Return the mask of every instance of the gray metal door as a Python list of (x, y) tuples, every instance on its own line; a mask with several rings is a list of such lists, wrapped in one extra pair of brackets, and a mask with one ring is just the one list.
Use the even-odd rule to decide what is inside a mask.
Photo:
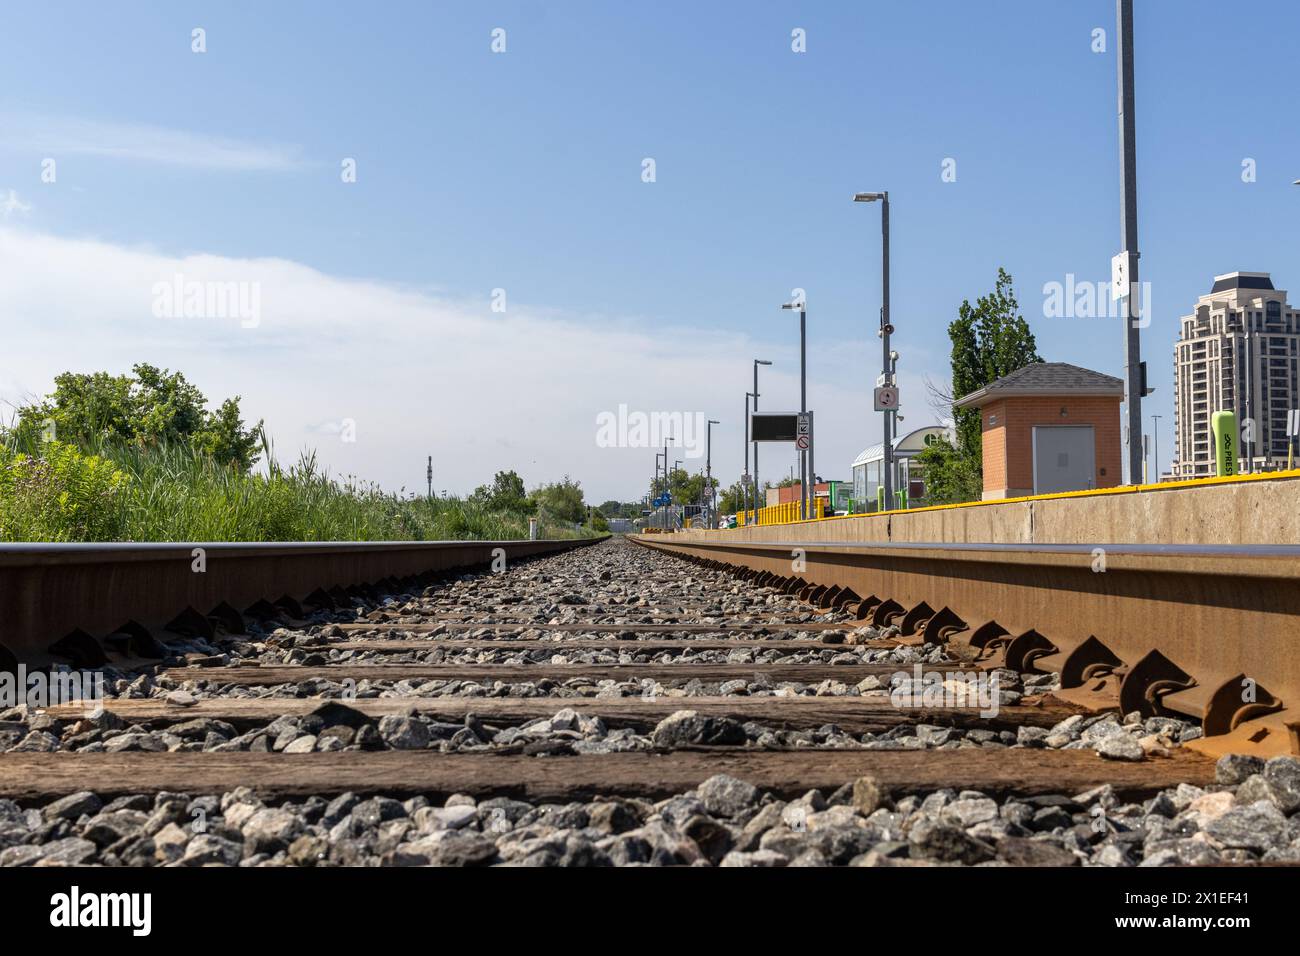
[(1034, 494), (1043, 494), (1090, 489), (1095, 486), (1095, 447), (1093, 426), (1033, 426), (1033, 454)]

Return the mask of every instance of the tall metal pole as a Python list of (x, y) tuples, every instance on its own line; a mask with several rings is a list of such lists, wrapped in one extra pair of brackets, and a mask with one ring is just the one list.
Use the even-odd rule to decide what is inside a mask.
[(1160, 479), (1158, 447), (1158, 423), (1162, 416), (1160, 415), (1153, 415), (1153, 459), (1155, 475), (1153, 480), (1158, 483)]
[[(753, 441), (754, 477), (754, 494), (755, 520), (757, 524), (757, 511), (760, 506), (758, 502), (759, 488), (758, 480), (759, 468), (759, 447), (757, 441)], [(759, 396), (758, 385), (758, 362), (754, 359), (753, 366), (753, 411), (757, 413)], [(751, 428), (751, 439), (753, 433)]]
[(742, 475), (742, 511), (749, 511), (749, 424), (750, 398), (753, 393), (745, 392), (744, 427), (744, 450), (745, 460), (744, 471)]
[[(672, 436), (666, 436), (664, 450), (664, 471), (663, 492), (666, 496), (670, 490), (669, 468), (668, 445), (672, 440)], [(668, 530), (669, 520), (669, 503), (665, 503), (664, 508), (664, 531)]]
[[(759, 499), (760, 489), (758, 476), (759, 472), (759, 446), (757, 441), (753, 441), (754, 476), (753, 481), (754, 494), (755, 524), (758, 519)], [(753, 366), (753, 412), (757, 414), (759, 397), (758, 384), (758, 362), (754, 359)], [(751, 439), (753, 434), (751, 427)]]
[(1139, 281), (1136, 173), (1134, 70), (1133, 61), (1133, 0), (1117, 0), (1119, 50), (1118, 65), (1123, 250), (1127, 263), (1125, 306), (1125, 397), (1127, 424), (1125, 437), (1128, 453), (1129, 483), (1137, 483), (1142, 468), (1142, 426), (1141, 403), (1145, 387), (1140, 351), (1140, 329), (1136, 323), (1137, 297), (1134, 293)]
[(655, 472), (654, 481), (652, 485), (651, 518), (652, 527), (656, 524), (654, 513), (658, 505), (653, 501), (659, 497), (659, 469), (660, 453), (656, 452), (655, 461)]
[[(801, 387), (800, 410), (802, 415), (807, 415), (806, 378), (806, 309), (801, 302), (800, 315), (800, 371)], [(803, 451), (800, 456), (801, 478), (801, 517), (806, 518), (811, 516), (811, 498), (809, 492), (809, 480), (810, 456), (808, 451)]]
[(708, 419), (706, 427), (706, 492), (709, 503), (709, 519), (707, 524), (710, 529), (716, 529), (716, 497), (711, 472), (711, 426), (720, 422)]
[[(674, 467), (670, 474), (669, 485), (671, 491), (671, 475), (674, 475), (683, 460), (674, 460)], [(672, 511), (672, 504), (670, 503), (668, 507), (668, 511), (670, 526), (675, 523), (674, 513)], [(683, 529), (684, 529), (685, 507), (685, 499), (682, 502), (683, 511), (681, 516)]]
[[(889, 193), (884, 191), (882, 203), (882, 338), (882, 372), (887, 378), (886, 384), (894, 384), (889, 380), (890, 372), (890, 266)], [(885, 411), (883, 417), (884, 447), (884, 482), (886, 510), (893, 509), (893, 456), (890, 411)]]
[[(758, 502), (758, 496), (761, 492), (759, 481), (759, 442), (753, 441), (754, 469), (755, 520), (757, 523), (757, 510), (760, 506)], [(758, 400), (759, 396), (758, 385), (758, 368), (761, 362), (755, 358), (753, 362), (753, 390), (753, 411), (758, 412)]]

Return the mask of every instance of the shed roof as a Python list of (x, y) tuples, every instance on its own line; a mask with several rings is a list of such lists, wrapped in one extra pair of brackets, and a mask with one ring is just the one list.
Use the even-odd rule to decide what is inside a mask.
[(1124, 384), (1122, 379), (1067, 363), (1041, 362), (1025, 366), (1000, 378), (954, 402), (954, 408), (978, 407), (1000, 398), (1023, 396), (1074, 396), (1083, 395), (1124, 397)]

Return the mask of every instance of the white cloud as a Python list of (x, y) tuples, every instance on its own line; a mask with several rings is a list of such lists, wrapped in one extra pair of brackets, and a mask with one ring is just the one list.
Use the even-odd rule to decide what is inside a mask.
[[(489, 289), (475, 302), (382, 283), (334, 277), (284, 259), (237, 259), (206, 255), (177, 256), (0, 225), (0, 383), (21, 374), (23, 389), (46, 392), (60, 371), (123, 370), (140, 361), (184, 371), (212, 400), (239, 394), (247, 417), (265, 419), (282, 462), (311, 446), (334, 474), (353, 474), (391, 488), (424, 489), (426, 455), (434, 455), (435, 488), (466, 492), (502, 469), (517, 469), (530, 486), (568, 474), (582, 481), (590, 500), (640, 497), (653, 471), (655, 448), (599, 448), (596, 417), (623, 404), (634, 410), (705, 414), (724, 423), (713, 430), (714, 472), (728, 483), (742, 470), (741, 408), (755, 354), (775, 360), (776, 367), (762, 370), (763, 409), (792, 410), (798, 401), (797, 335), (757, 342), (734, 334), (656, 325), (644, 334), (631, 320), (589, 317), (521, 305), (525, 292), (511, 288), (507, 314), (492, 313)], [(879, 436), (879, 416), (869, 411), (875, 338), (810, 349), (810, 404), (817, 410), (819, 474), (848, 479), (849, 461)], [(260, 292), (260, 322), (248, 328), (235, 317), (156, 318), (152, 305), (159, 285), (173, 285), (178, 274), (185, 283), (254, 285)], [(909, 427), (929, 422), (920, 381), (903, 377)], [(784, 476), (794, 457), (790, 447), (764, 446), (762, 477)], [(675, 447), (669, 453), (695, 471), (705, 463)]]
[(6, 197), (0, 197), (0, 216), (7, 219), (16, 214), (25, 215), (31, 211), (32, 206), (21, 199), (13, 189), (9, 189)]
[(208, 133), (129, 123), (114, 123), (76, 118), (12, 114), (0, 116), (0, 126), (7, 128), (3, 144), (8, 148), (29, 150), (57, 158), (69, 154), (94, 155), (129, 161), (225, 171), (287, 171), (301, 167), (303, 163), (298, 147), (275, 144), (260, 144)]

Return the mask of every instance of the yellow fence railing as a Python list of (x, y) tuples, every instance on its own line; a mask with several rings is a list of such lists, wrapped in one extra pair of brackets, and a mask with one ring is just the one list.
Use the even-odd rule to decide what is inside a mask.
[[(759, 509), (757, 524), (762, 525), (774, 525), (794, 523), (805, 520), (803, 502), (799, 501), (793, 501), (766, 507)], [(810, 516), (812, 520), (818, 520), (824, 517), (826, 501), (821, 498), (815, 498), (813, 510)]]

